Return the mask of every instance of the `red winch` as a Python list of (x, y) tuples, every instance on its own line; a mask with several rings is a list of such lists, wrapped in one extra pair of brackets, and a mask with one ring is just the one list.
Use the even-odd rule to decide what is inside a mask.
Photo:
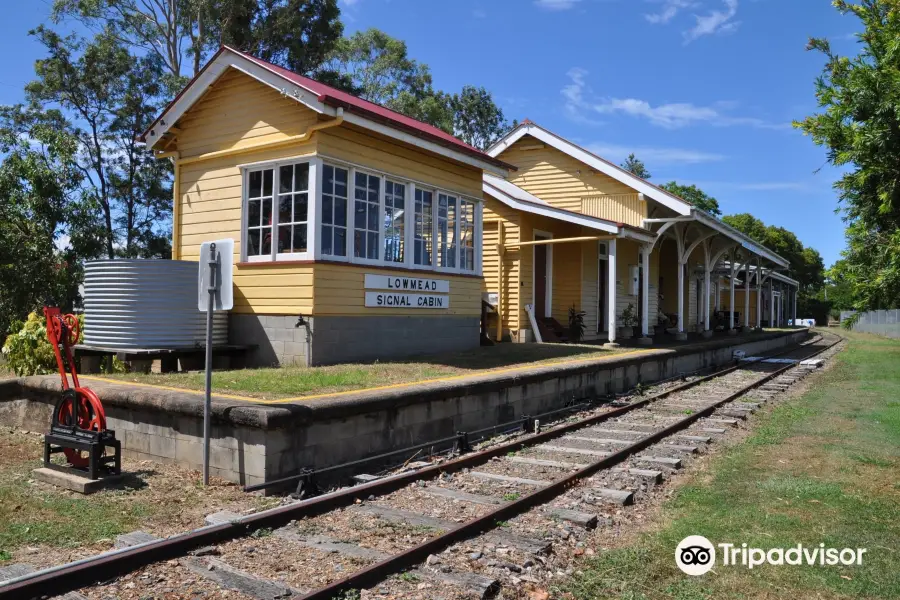
[[(45, 436), (44, 447), (44, 467), (65, 471), (73, 471), (80, 475), (87, 474), (94, 481), (103, 475), (119, 475), (121, 471), (121, 444), (115, 437), (115, 432), (107, 429), (105, 412), (99, 398), (92, 389), (80, 386), (72, 348), (78, 342), (80, 327), (77, 317), (71, 314), (62, 314), (58, 307), (44, 307), (47, 326), (47, 337), (54, 350), (62, 383), (62, 397), (56, 405), (51, 420), (50, 433)], [(51, 455), (61, 452), (65, 455), (69, 465), (63, 466), (50, 462)], [(107, 448), (113, 451), (107, 456)], [(70, 387), (69, 374), (73, 380)]]

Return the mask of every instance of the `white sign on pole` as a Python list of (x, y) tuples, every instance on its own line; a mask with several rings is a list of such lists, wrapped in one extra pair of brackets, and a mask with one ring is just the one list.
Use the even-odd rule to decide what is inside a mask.
[(387, 275), (367, 273), (365, 276), (365, 289), (380, 289), (400, 292), (450, 293), (450, 285), (448, 280), (425, 278)]
[(199, 265), (198, 290), (198, 309), (202, 312), (206, 312), (209, 304), (209, 289), (211, 273), (210, 262), (212, 246), (215, 245), (215, 252), (218, 264), (215, 279), (214, 311), (231, 310), (233, 307), (233, 263), (234, 239), (224, 239), (210, 242), (204, 242), (201, 246)]

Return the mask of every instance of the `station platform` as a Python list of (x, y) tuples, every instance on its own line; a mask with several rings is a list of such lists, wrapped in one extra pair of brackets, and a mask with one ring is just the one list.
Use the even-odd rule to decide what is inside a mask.
[[(231, 395), (214, 395), (212, 405), (211, 473), (247, 486), (291, 475), (305, 468), (323, 468), (454, 435), (555, 410), (572, 403), (609, 398), (640, 383), (646, 385), (683, 374), (731, 363), (735, 350), (754, 355), (798, 343), (810, 335), (806, 328), (698, 338), (652, 347), (635, 346), (608, 357), (564, 359), (551, 364), (527, 365), (421, 382), (271, 401)], [(85, 377), (82, 383), (96, 391), (106, 408), (108, 427), (115, 430), (125, 456), (175, 463), (199, 469), (202, 464), (203, 392)], [(57, 375), (0, 380), (0, 420), (31, 431), (47, 430), (53, 407), (59, 396), (59, 379)]]

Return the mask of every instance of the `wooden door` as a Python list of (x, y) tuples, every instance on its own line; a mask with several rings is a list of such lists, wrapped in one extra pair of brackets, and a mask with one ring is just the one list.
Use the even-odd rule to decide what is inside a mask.
[(548, 247), (545, 245), (538, 245), (534, 247), (534, 291), (535, 295), (534, 306), (535, 317), (539, 319), (547, 316), (547, 279), (548, 278), (547, 265)]

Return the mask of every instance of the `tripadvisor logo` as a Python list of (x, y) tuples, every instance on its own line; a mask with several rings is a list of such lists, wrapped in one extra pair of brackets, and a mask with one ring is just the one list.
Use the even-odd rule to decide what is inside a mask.
[(705, 537), (696, 535), (687, 537), (678, 544), (675, 554), (676, 563), (680, 570), (689, 575), (696, 576), (705, 574), (715, 566), (718, 548), (722, 566), (742, 566), (749, 569), (766, 564), (774, 566), (796, 566), (805, 565), (812, 566), (861, 565), (866, 549), (838, 548), (826, 548), (824, 543), (809, 547), (800, 544), (787, 548), (772, 548), (767, 550), (750, 547), (745, 543), (738, 546), (731, 543), (721, 543), (715, 546)]
[(689, 575), (696, 576), (703, 575), (709, 571), (714, 567), (716, 560), (716, 552), (712, 543), (706, 537), (693, 535), (687, 537), (678, 544), (675, 554), (676, 563), (680, 570)]

